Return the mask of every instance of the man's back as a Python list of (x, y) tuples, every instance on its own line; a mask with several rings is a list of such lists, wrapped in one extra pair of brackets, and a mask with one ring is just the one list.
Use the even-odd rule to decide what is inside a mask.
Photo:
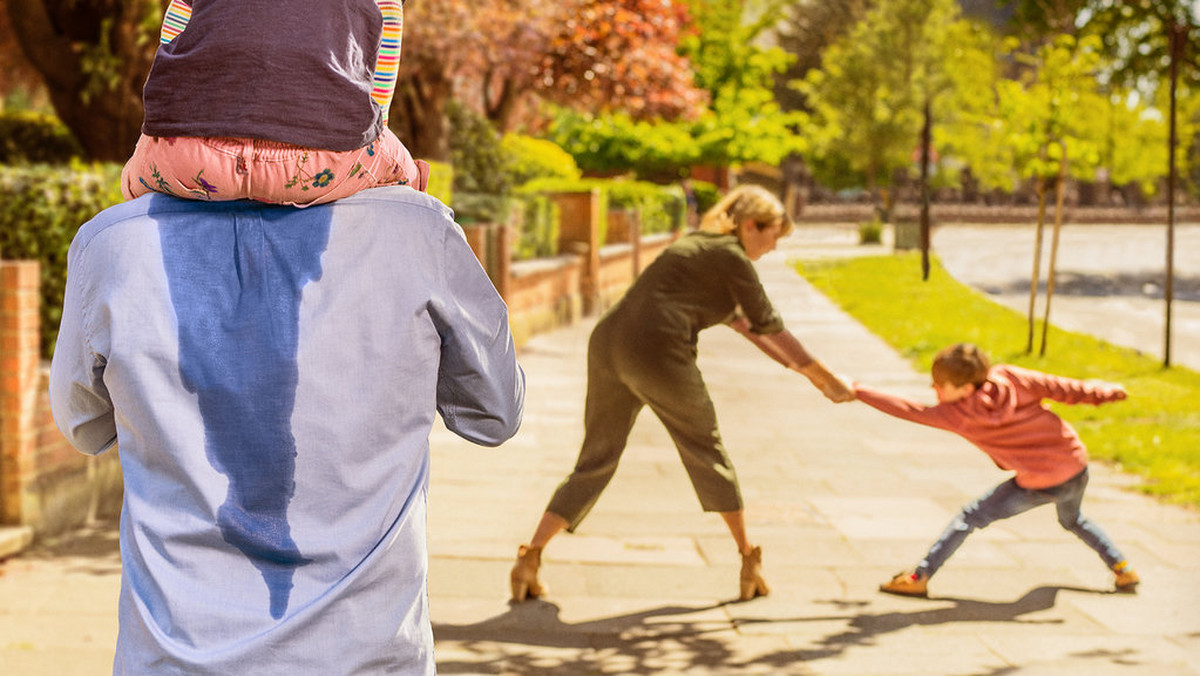
[(99, 453), (119, 441), (126, 487), (121, 529), (124, 575), (120, 605), (121, 624), (116, 673), (427, 673), (434, 668), (426, 599), (425, 502), (428, 477), (428, 434), (437, 408), (449, 428), (480, 444), (497, 445), (517, 431), (524, 381), (514, 358), (506, 310), (442, 204), (404, 188), (383, 188), (329, 205), (300, 210), (247, 203), (197, 203), (155, 195), (109, 209), (81, 229), (72, 248), (63, 323), (52, 370), (51, 395), (57, 424), (82, 452)]

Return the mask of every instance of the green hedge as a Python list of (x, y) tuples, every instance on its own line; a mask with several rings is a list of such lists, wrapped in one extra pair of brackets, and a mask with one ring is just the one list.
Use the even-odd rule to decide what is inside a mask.
[(692, 179), (691, 183), (693, 191), (697, 200), (697, 212), (702, 215), (719, 201), (722, 195), (718, 186), (710, 182)]
[(640, 212), (642, 234), (654, 234), (670, 232), (682, 228), (686, 221), (686, 201), (682, 188), (677, 185), (663, 186), (642, 181), (624, 180), (606, 181), (609, 195), (609, 208), (635, 210)]
[(454, 170), (452, 165), (440, 162), (430, 161), (430, 172), (426, 188), (426, 192), (448, 205), (452, 203), (453, 193)]
[(66, 263), (69, 246), (79, 227), (103, 209), (122, 201), (119, 186), (121, 166), (114, 164), (84, 165), (78, 162), (66, 167), (35, 165), (12, 167), (0, 166), (0, 255), (9, 260), (23, 259), (36, 260), (41, 264), (41, 348), (44, 356), (51, 357), (61, 317), (61, 306), (66, 280)]
[(0, 164), (8, 165), (34, 163), (62, 165), (82, 157), (83, 153), (81, 146), (67, 128), (55, 116), (28, 111), (8, 111), (0, 114)]
[(531, 181), (522, 186), (519, 193), (538, 193), (569, 192), (596, 189), (602, 190), (608, 209), (619, 210), (626, 209), (640, 211), (643, 235), (670, 232), (683, 228), (686, 222), (686, 201), (681, 187), (677, 185), (664, 186), (648, 182), (626, 179), (583, 178), (575, 180), (555, 178), (545, 178)]
[(581, 178), (581, 172), (573, 157), (562, 148), (551, 141), (528, 136), (510, 133), (501, 138), (501, 148), (506, 158), (507, 169), (512, 185), (519, 186), (536, 179), (547, 178), (556, 178), (574, 180)]
[(513, 256), (514, 260), (526, 260), (552, 257), (557, 255), (560, 216), (557, 204), (545, 194), (531, 193), (522, 193), (514, 197), (514, 207), (520, 209), (521, 230), (514, 247)]

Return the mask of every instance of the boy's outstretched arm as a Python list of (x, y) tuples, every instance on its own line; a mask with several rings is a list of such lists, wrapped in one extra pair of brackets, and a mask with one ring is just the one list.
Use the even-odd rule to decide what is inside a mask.
[(1007, 372), (1008, 376), (1035, 396), (1067, 404), (1089, 404), (1096, 405), (1123, 400), (1128, 397), (1125, 390), (1120, 384), (1092, 381), (1084, 381), (1004, 364), (1002, 368)]
[(946, 407), (941, 405), (929, 406), (894, 395), (877, 390), (858, 382), (853, 382), (854, 394), (858, 400), (880, 411), (898, 418), (941, 429), (953, 429)]

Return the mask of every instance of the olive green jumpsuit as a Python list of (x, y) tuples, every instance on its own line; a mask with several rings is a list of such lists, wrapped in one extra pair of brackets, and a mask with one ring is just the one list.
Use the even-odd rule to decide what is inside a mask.
[(648, 405), (665, 426), (675, 444), (704, 511), (727, 512), (742, 509), (742, 499), (735, 471), (722, 443), (711, 399), (696, 363), (698, 331), (733, 319), (740, 311), (755, 333), (770, 334), (783, 330), (782, 320), (771, 304), (736, 235), (695, 232), (681, 237), (648, 266), (622, 299), (601, 318), (590, 337), (588, 355), (588, 383), (585, 410), (585, 436), (573, 471), (559, 486), (545, 510), (563, 518), (572, 532), (589, 512), (614, 473), (639, 410)]

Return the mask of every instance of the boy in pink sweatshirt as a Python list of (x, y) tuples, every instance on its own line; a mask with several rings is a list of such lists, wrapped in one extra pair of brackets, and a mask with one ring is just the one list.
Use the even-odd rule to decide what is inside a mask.
[(991, 366), (985, 353), (972, 344), (955, 344), (936, 355), (931, 369), (933, 384), (939, 403), (929, 407), (854, 383), (857, 399), (889, 415), (959, 434), (988, 454), (1001, 469), (1014, 471), (1016, 475), (962, 508), (914, 570), (903, 572), (879, 587), (881, 591), (908, 596), (927, 596), (927, 582), (973, 531), (1047, 503), (1055, 503), (1060, 524), (1094, 550), (1114, 573), (1116, 590), (1132, 592), (1140, 580), (1105, 532), (1081, 514), (1080, 507), (1088, 480), (1086, 448), (1073, 428), (1041, 403), (1045, 399), (1070, 404), (1099, 404), (1126, 399), (1126, 392), (1119, 384), (1092, 384), (1009, 365)]

